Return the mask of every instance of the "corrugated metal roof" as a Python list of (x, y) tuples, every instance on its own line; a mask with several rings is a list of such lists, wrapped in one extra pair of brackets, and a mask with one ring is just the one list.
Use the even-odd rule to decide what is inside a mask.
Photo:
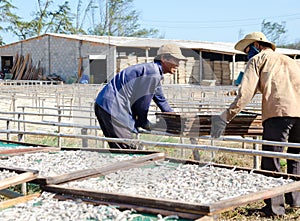
[(300, 55), (300, 50), (293, 49), (283, 48), (276, 48), (276, 52), (284, 54), (293, 56), (298, 55)]
[[(192, 49), (228, 54), (244, 54), (239, 51), (234, 49), (235, 43), (219, 42), (194, 41), (188, 40), (161, 39), (153, 38), (146, 38), (128, 37), (106, 36), (84, 35), (72, 35), (64, 34), (48, 33), (47, 35), (65, 38), (92, 42), (122, 47), (150, 48), (158, 48), (162, 45), (168, 43), (175, 43), (179, 45), (183, 48)], [(300, 50), (292, 49), (281, 48), (277, 48), (276, 51), (280, 53), (293, 56), (300, 55)], [(37, 38), (35, 37), (30, 39)]]
[(219, 52), (231, 54), (243, 54), (243, 53), (234, 49), (234, 43), (214, 42), (195, 41), (185, 40), (164, 39), (150, 38), (124, 37), (110, 36), (102, 36), (80, 35), (76, 35), (56, 34), (52, 33), (47, 35), (67, 38), (72, 39), (88, 41), (105, 44), (122, 47), (126, 47), (149, 48), (158, 48), (162, 45), (168, 43), (177, 43), (180, 47), (190, 49), (196, 49), (215, 52)]

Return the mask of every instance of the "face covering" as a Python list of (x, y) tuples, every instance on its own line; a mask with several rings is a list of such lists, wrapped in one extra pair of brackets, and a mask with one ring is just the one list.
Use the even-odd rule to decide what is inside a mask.
[(258, 49), (256, 48), (252, 45), (251, 44), (247, 57), (249, 61), (253, 56), (254, 56), (259, 53)]

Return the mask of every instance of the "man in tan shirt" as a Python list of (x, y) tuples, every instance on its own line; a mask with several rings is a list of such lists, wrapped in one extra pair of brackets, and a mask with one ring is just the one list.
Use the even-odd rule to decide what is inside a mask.
[[(276, 47), (274, 43), (268, 41), (264, 34), (260, 32), (254, 32), (247, 35), (235, 45), (235, 49), (246, 53), (249, 60), (245, 69), (243, 78), (236, 97), (230, 106), (219, 116), (214, 116), (212, 120), (212, 125), (211, 136), (216, 138), (221, 136), (225, 129), (227, 123), (233, 119), (251, 100), (258, 91), (262, 94), (262, 110), (263, 132), (263, 140), (300, 143), (300, 66), (295, 60), (285, 55), (281, 54), (275, 52)], [(288, 204), (292, 207), (300, 207), (300, 192), (286, 193), (284, 200), (284, 196), (280, 196), (265, 200), (266, 206), (260, 212), (266, 216), (283, 215), (285, 212), (284, 202)], [(276, 158), (262, 157), (261, 169), (280, 172), (280, 159)], [(293, 160), (287, 160), (287, 173), (294, 174), (300, 175), (300, 162)], [(283, 152), (283, 146), (274, 146), (262, 145), (262, 150), (267, 151)], [(300, 154), (300, 148), (288, 148), (287, 153)]]

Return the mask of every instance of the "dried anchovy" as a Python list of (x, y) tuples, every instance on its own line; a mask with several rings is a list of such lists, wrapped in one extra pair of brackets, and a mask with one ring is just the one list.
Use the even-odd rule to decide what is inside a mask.
[(63, 186), (80, 188), (98, 191), (117, 193), (136, 196), (142, 196), (183, 201), (185, 202), (206, 203), (210, 203), (260, 191), (293, 182), (293, 180), (287, 179), (270, 177), (255, 173), (249, 173), (246, 171), (236, 171), (228, 169), (211, 166), (203, 166), (187, 164), (186, 165), (180, 164), (175, 168), (166, 162), (163, 164), (153, 164), (153, 167), (138, 168), (134, 168), (126, 170), (122, 170), (109, 174), (104, 177), (95, 178), (79, 181), (74, 181), (63, 185)]
[(5, 167), (16, 167), (24, 169), (28, 169), (39, 170), (39, 175), (45, 177), (58, 175), (84, 169), (90, 169), (103, 166), (106, 164), (110, 164), (119, 161), (133, 158), (134, 156), (123, 154), (113, 154), (101, 153), (93, 151), (70, 151), (46, 152), (30, 153), (19, 156), (13, 156), (6, 159), (0, 159), (0, 166)]
[[(94, 205), (85, 203), (80, 200), (75, 201), (67, 200), (60, 201), (57, 199), (53, 198), (53, 194), (47, 192), (43, 192), (41, 196), (35, 199), (22, 204), (18, 204), (13, 207), (5, 209), (0, 211), (1, 220), (14, 221), (34, 220), (42, 221), (46, 221), (61, 220), (65, 221), (84, 220), (107, 221), (105, 220), (125, 221), (129, 221), (141, 215), (135, 213), (136, 211), (132, 210), (128, 210), (120, 211), (116, 206)], [(175, 216), (162, 217), (159, 213), (157, 216), (159, 221), (170, 220), (176, 220), (179, 218)]]
[(0, 171), (0, 181), (8, 178), (13, 177), (18, 175), (16, 172), (7, 170), (3, 169), (5, 170)]

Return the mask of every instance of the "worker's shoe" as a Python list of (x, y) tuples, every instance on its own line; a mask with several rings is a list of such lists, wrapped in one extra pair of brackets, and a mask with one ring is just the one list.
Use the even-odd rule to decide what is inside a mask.
[(264, 214), (265, 216), (263, 217), (276, 217), (283, 218), (285, 215), (285, 209), (283, 208), (282, 214), (276, 214), (273, 212), (272, 211), (268, 206), (266, 206), (261, 209), (262, 215)]
[(256, 210), (249, 211), (249, 215), (261, 217), (265, 217), (268, 218), (275, 217), (282, 218), (286, 215), (284, 214), (276, 214), (271, 211), (268, 207), (264, 207), (260, 209), (254, 209)]
[(300, 209), (300, 206), (298, 205), (292, 205), (286, 204), (290, 206), (286, 209), (287, 214), (288, 213), (294, 213)]

